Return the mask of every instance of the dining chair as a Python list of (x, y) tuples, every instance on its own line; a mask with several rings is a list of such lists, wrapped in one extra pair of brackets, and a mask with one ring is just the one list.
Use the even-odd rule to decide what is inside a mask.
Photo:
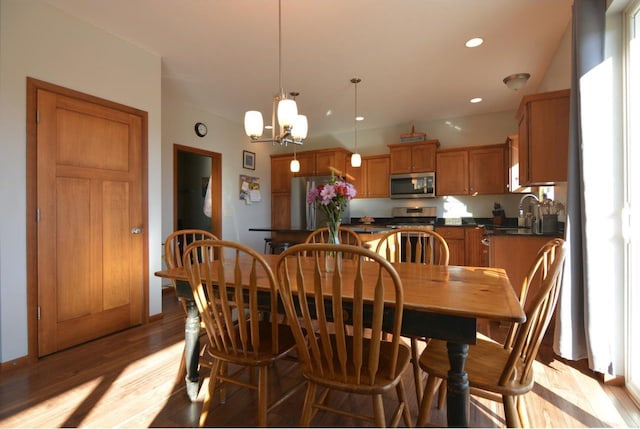
[[(383, 234), (378, 243), (376, 253), (384, 256), (388, 261), (396, 263), (418, 263), (436, 265), (449, 265), (449, 248), (445, 239), (431, 228), (415, 226), (415, 227), (408, 226), (391, 230)], [(413, 374), (416, 399), (419, 403), (423, 394), (423, 386), (422, 373), (418, 363), (420, 350), (418, 341), (428, 343), (429, 338), (410, 336)]]
[[(216, 240), (219, 238), (211, 232), (199, 229), (183, 229), (172, 232), (165, 240), (164, 247), (164, 258), (167, 269), (171, 269), (178, 268), (183, 266), (183, 255), (188, 245), (194, 242), (202, 240)], [(190, 304), (189, 301), (192, 296), (191, 288), (188, 282), (172, 280), (172, 283), (185, 314), (188, 317), (190, 309), (188, 308)], [(207, 355), (207, 347), (205, 343), (201, 348), (199, 343), (192, 347), (199, 352), (200, 359), (194, 360), (188, 364), (195, 366), (190, 368), (189, 374), (198, 374), (199, 367), (211, 368), (211, 361)], [(186, 353), (183, 353), (180, 364), (180, 368), (178, 372), (178, 379), (184, 378), (187, 371)], [(190, 398), (194, 399), (197, 396), (197, 392), (188, 392)], [(200, 322), (201, 336), (205, 335), (204, 325)], [(191, 346), (185, 340), (185, 352)], [(193, 386), (197, 389), (197, 383)], [(196, 383), (197, 380), (190, 380)]]
[[(308, 427), (319, 409), (367, 421), (378, 427), (387, 426), (382, 395), (395, 388), (398, 404), (390, 420), (391, 426), (397, 426), (401, 418), (406, 426), (412, 425), (402, 377), (409, 363), (411, 350), (399, 340), (404, 303), (401, 279), (392, 265), (382, 257), (365, 248), (340, 244), (302, 243), (285, 250), (278, 259), (276, 273), (280, 292), (287, 318), (290, 322), (298, 347), (298, 356), (307, 387), (300, 423), (301, 427)], [(338, 404), (330, 404), (329, 394), (332, 390), (371, 396), (373, 412), (366, 415), (358, 410), (340, 408)], [(330, 273), (324, 271), (324, 255), (328, 252), (342, 252), (346, 257), (343, 264)], [(394, 309), (384, 321), (394, 334), (388, 342), (382, 338), (386, 298), (394, 302)], [(346, 332), (347, 323), (352, 334)]]
[[(361, 247), (363, 244), (362, 240), (358, 234), (352, 229), (341, 225), (338, 231), (340, 240), (340, 244), (352, 245)], [(328, 243), (329, 228), (325, 226), (317, 229), (310, 233), (306, 238), (305, 243)]]
[[(471, 393), (484, 398), (503, 403), (507, 427), (524, 427), (528, 426), (523, 395), (531, 390), (534, 384), (534, 376), (532, 366), (545, 333), (553, 314), (562, 284), (565, 255), (564, 240), (558, 238), (549, 241), (540, 249), (523, 283), (520, 300), (526, 315), (526, 322), (512, 324), (503, 345), (480, 334), (476, 345), (470, 345), (466, 365), (466, 370)], [(446, 342), (438, 340), (431, 340), (421, 355), (419, 362), (420, 366), (428, 375), (427, 383), (419, 411), (418, 426), (423, 426), (428, 422), (433, 397), (438, 386), (447, 376), (449, 369), (449, 361)]]
[[(278, 322), (278, 292), (275, 277), (269, 265), (259, 253), (244, 244), (222, 240), (196, 241), (188, 246), (183, 257), (183, 264), (191, 286), (194, 298), (210, 343), (209, 352), (213, 359), (208, 388), (204, 401), (199, 422), (201, 427), (205, 425), (217, 384), (231, 383), (256, 390), (258, 398), (257, 423), (261, 427), (267, 426), (267, 411), (280, 404), (296, 390), (292, 389), (269, 407), (268, 402), (268, 380), (269, 368), (279, 359), (283, 358), (296, 348), (296, 342), (289, 326)], [(269, 288), (269, 313), (263, 313), (264, 303), (259, 304), (258, 280), (266, 282)], [(223, 363), (241, 366), (241, 371), (228, 375), (221, 370)], [(242, 374), (255, 368), (259, 371), (256, 384), (251, 373), (247, 382)]]

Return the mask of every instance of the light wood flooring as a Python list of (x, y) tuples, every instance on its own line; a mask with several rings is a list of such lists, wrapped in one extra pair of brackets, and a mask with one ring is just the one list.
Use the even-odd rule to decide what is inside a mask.
[[(183, 346), (183, 314), (173, 294), (169, 293), (163, 296), (164, 316), (161, 320), (128, 330), (46, 357), (31, 366), (0, 372), (0, 427), (197, 427), (204, 391), (194, 403), (188, 401), (182, 382), (175, 382)], [(640, 413), (622, 387), (603, 386), (586, 367), (584, 362), (567, 362), (555, 358), (547, 341), (535, 365), (536, 384), (526, 401), (531, 426), (539, 427), (640, 427)], [(228, 387), (226, 404), (217, 403), (207, 423), (211, 426), (255, 426), (255, 393), (242, 388)], [(504, 427), (502, 405), (471, 397), (470, 424), (475, 427)], [(289, 427), (297, 425), (304, 397), (302, 390), (269, 414), (269, 426)], [(294, 362), (282, 362), (273, 369), (270, 386), (273, 399), (281, 392), (302, 379)], [(314, 426), (332, 427), (361, 426), (361, 422), (320, 412), (312, 422)], [(334, 394), (332, 400), (345, 406), (369, 410), (369, 400), (350, 395)], [(446, 425), (446, 410), (433, 409), (430, 425), (441, 426)], [(414, 399), (412, 376), (407, 370), (405, 385), (409, 396)], [(392, 409), (396, 398), (392, 393), (385, 401), (388, 410)], [(411, 411), (414, 421), (417, 416), (417, 407), (413, 399)]]

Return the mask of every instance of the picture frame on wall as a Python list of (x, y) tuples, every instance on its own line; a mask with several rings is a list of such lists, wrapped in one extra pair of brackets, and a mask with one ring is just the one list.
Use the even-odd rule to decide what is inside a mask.
[(255, 170), (255, 156), (256, 156), (254, 152), (243, 150), (243, 168), (253, 170)]

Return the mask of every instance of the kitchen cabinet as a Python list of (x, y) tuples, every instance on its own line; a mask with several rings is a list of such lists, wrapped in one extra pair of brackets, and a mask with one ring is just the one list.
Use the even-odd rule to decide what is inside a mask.
[(331, 149), (324, 149), (309, 151), (297, 152), (296, 157), (300, 162), (300, 170), (295, 176), (321, 176), (330, 175), (332, 171), (337, 172), (337, 174), (343, 174), (351, 153), (344, 149), (340, 148), (333, 148)]
[(561, 90), (524, 96), (517, 111), (518, 129), (519, 181), (521, 185), (552, 185), (558, 182), (567, 182), (567, 166), (568, 158), (570, 90)]
[(385, 198), (389, 197), (389, 155), (377, 155), (362, 157), (362, 166), (357, 168), (352, 167), (347, 162), (346, 170), (347, 178), (356, 187), (356, 198)]
[(517, 134), (507, 136), (505, 143), (506, 149), (507, 175), (508, 173), (507, 182), (507, 187), (509, 192), (514, 193), (532, 193), (531, 187), (520, 184), (519, 169), (520, 171), (519, 148), (519, 138)]
[(439, 140), (429, 140), (424, 142), (406, 143), (392, 144), (388, 145), (390, 152), (390, 174), (398, 174), (418, 172), (432, 172), (436, 170), (436, 152), (439, 145)]
[(440, 196), (449, 195), (468, 195), (469, 177), (469, 153), (467, 149), (450, 149), (438, 151), (436, 165), (436, 195)]
[(465, 265), (465, 227), (455, 226), (436, 226), (434, 230), (445, 239), (448, 245), (450, 254), (449, 261), (449, 265)]
[(289, 193), (291, 186), (291, 180), (294, 174), (290, 172), (290, 162), (293, 158), (293, 154), (286, 154), (282, 155), (271, 155), (271, 192), (282, 193)]
[(505, 167), (505, 144), (469, 148), (469, 192), (471, 195), (482, 194), (498, 194), (507, 192), (506, 181), (507, 171)]
[(503, 268), (506, 272), (517, 296), (519, 296), (522, 283), (530, 268), (539, 249), (553, 237), (530, 235), (525, 236), (509, 235), (492, 235), (490, 238), (490, 267)]
[(489, 266), (489, 248), (482, 241), (486, 234), (486, 231), (484, 227), (464, 227), (465, 237), (465, 265), (485, 267)]
[(505, 164), (505, 144), (480, 146), (442, 150), (437, 152), (436, 195), (466, 195), (489, 194), (500, 194), (506, 191), (507, 174)]
[(445, 238), (449, 247), (450, 254), (449, 265), (484, 266), (489, 266), (489, 248), (481, 242), (486, 232), (484, 227), (470, 226), (436, 226), (435, 231)]
[(271, 226), (274, 228), (287, 228), (290, 226), (291, 210), (291, 180), (294, 174), (290, 172), (290, 162), (293, 158), (293, 154), (286, 154), (284, 155), (271, 155)]

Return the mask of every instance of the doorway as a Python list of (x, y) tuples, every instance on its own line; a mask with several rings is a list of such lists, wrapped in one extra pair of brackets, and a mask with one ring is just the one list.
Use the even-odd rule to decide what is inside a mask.
[[(211, 232), (222, 239), (221, 212), (221, 196), (222, 192), (221, 179), (221, 154), (213, 152), (175, 144), (174, 149), (174, 230), (185, 229), (203, 229)], [(211, 202), (210, 218), (205, 215), (204, 208), (207, 187), (209, 187)]]

